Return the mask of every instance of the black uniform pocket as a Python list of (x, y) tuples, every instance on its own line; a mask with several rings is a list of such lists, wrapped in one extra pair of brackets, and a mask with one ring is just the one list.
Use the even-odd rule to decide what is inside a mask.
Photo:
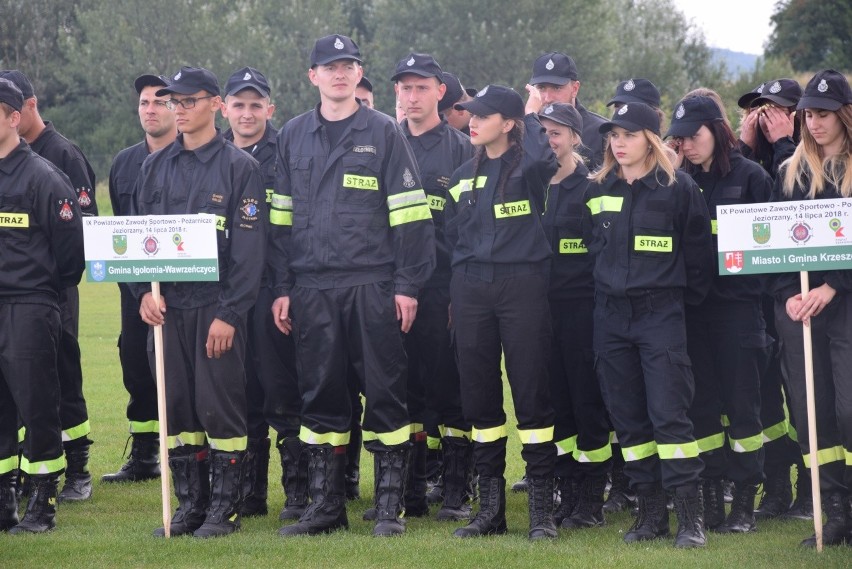
[(309, 157), (297, 157), (290, 157), (290, 175), (292, 188), (290, 190), (292, 196), (301, 195), (309, 196), (310, 192), (311, 164), (313, 160)]
[(667, 258), (676, 253), (673, 222), (670, 214), (658, 212), (646, 212), (636, 217), (634, 224), (634, 233), (631, 248), (634, 255), (649, 258)]
[(370, 207), (376, 207), (382, 203), (383, 199), (380, 191), (380, 177), (381, 165), (377, 157), (370, 155), (362, 156), (346, 156), (341, 159), (342, 170), (341, 187), (338, 197), (339, 202), (361, 204)]
[(27, 201), (20, 195), (13, 196), (0, 196), (0, 240), (10, 239), (17, 243), (21, 243), (29, 241), (31, 232), (31, 228), (36, 222), (32, 214), (33, 213)]

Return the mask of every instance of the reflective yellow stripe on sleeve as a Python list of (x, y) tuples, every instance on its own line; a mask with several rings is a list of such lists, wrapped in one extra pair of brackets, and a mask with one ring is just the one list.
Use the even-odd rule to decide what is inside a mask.
[(270, 201), (271, 207), (269, 215), (270, 224), (281, 226), (292, 226), (293, 212), (293, 201), (291, 196), (279, 194), (272, 194)]
[(715, 236), (718, 232), (718, 221), (714, 219), (712, 220), (711, 221), (711, 233)]
[(406, 223), (423, 220), (432, 220), (432, 215), (427, 203), (426, 195), (422, 189), (419, 189), (388, 196), (387, 201), (389, 212), (389, 225), (393, 227)]
[(586, 204), (593, 215), (606, 212), (620, 212), (622, 208), (624, 198), (619, 196), (608, 196), (604, 195), (588, 200)]

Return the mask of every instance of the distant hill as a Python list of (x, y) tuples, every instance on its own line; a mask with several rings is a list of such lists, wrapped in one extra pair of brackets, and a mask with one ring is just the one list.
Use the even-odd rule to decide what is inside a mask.
[(728, 73), (729, 78), (734, 79), (742, 72), (752, 71), (755, 67), (759, 55), (732, 51), (727, 49), (715, 48), (711, 48), (714, 62), (722, 61), (725, 65)]

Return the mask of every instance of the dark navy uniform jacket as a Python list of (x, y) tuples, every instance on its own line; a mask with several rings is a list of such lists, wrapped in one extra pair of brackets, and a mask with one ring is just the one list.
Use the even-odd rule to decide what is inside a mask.
[(386, 115), (361, 104), (335, 147), (330, 147), (325, 125), (321, 123), (319, 106), (289, 121), (279, 132), (275, 192), (272, 200), (269, 262), (276, 296), (288, 296), (293, 285), (322, 289), (358, 286), (392, 280), (396, 294), (414, 297), (430, 277), (435, 266), (434, 227), (416, 162), (399, 124)]
[(98, 214), (95, 191), (96, 185), (95, 174), (90, 164), (78, 146), (67, 139), (56, 130), (51, 122), (45, 121), (45, 128), (30, 146), (34, 151), (51, 162), (67, 175), (77, 196), (78, 203), (84, 216), (94, 216)]
[[(264, 133), (260, 140), (253, 145), (242, 149), (256, 159), (260, 165), (267, 204), (271, 206), (275, 176), (275, 169), (277, 150), (277, 138), (278, 132), (270, 121), (267, 121)], [(223, 134), (225, 139), (233, 142), (234, 138), (232, 130), (228, 129)]]
[[(191, 282), (163, 283), (160, 288), (170, 307), (188, 309), (218, 303), (216, 318), (235, 326), (243, 319), (255, 302), (265, 264), (267, 210), (263, 205), (265, 197), (259, 165), (256, 160), (217, 133), (212, 141), (194, 150), (184, 150), (182, 134), (172, 144), (150, 155), (143, 164), (132, 200), (131, 215), (159, 215), (208, 213), (216, 216), (220, 280), (216, 282)], [(131, 291), (139, 299), (151, 289), (149, 284), (132, 282)]]
[(419, 136), (412, 136), (408, 128), (407, 120), (403, 120), (402, 128), (414, 154), (420, 171), (424, 189), (435, 227), (437, 262), (434, 273), (425, 286), (448, 288), (451, 274), (450, 265), (450, 254), (444, 234), (444, 212), (450, 180), (456, 169), (473, 156), (473, 149), (469, 137), (452, 127), (443, 119), (438, 126)]
[(584, 212), (587, 208), (585, 202), (585, 192), (589, 183), (588, 170), (584, 165), (578, 164), (574, 172), (556, 184), (552, 184), (548, 191), (543, 223), (554, 255), (551, 262), (549, 296), (551, 300), (590, 299), (594, 297), (593, 258), (589, 253), (584, 240), (583, 229)]
[(109, 194), (114, 216), (125, 216), (130, 215), (133, 192), (143, 163), (149, 154), (147, 142), (143, 140), (135, 145), (122, 150), (114, 157), (109, 176)]
[(699, 304), (708, 292), (717, 266), (712, 242), (710, 217), (705, 201), (695, 181), (682, 171), (676, 171), (676, 181), (670, 186), (662, 185), (668, 176), (662, 170), (656, 169), (630, 185), (613, 171), (600, 183), (592, 183), (588, 186), (586, 219), (591, 231), (587, 248), (595, 257), (594, 277), (597, 291), (610, 296), (621, 297), (640, 296), (653, 289), (676, 288), (684, 290), (684, 301), (690, 304)]
[(507, 265), (528, 266), (531, 272), (539, 272), (551, 257), (551, 249), (542, 224), (541, 216), (545, 208), (545, 195), (551, 178), (558, 168), (557, 162), (537, 115), (529, 113), (524, 119), (525, 130), (522, 162), (508, 177), (502, 198), (496, 190), (501, 170), (510, 166), (518, 150), (513, 147), (496, 159), (485, 158), (476, 174), (476, 158), (469, 160), (454, 173), (445, 215), (446, 233), (453, 271), (473, 273), (490, 282), (494, 279), (495, 270), (499, 273)]
[(35, 153), (22, 139), (17, 148), (0, 161), (0, 260), (0, 302), (43, 302), (57, 303), (61, 290), (78, 284), (84, 269), (84, 254), (81, 212), (69, 180), (58, 168)]

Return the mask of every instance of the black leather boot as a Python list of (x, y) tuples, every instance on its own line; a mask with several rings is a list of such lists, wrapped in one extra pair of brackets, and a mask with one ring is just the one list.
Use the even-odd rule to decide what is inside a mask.
[(362, 442), (362, 431), (360, 427), (353, 428), (350, 434), (350, 441), (347, 447), (347, 460), (345, 472), (345, 486), (346, 498), (349, 500), (355, 500), (360, 498), (360, 462)]
[(443, 462), (442, 448), (429, 448), (429, 438), (427, 438), (426, 470), (427, 478), (427, 490), (426, 495), (428, 504), (435, 504), (443, 502), (443, 483), (442, 474), (444, 469)]
[(511, 485), (511, 492), (527, 492), (529, 487), (528, 480), (527, 476), (525, 475), (520, 479)]
[(85, 443), (65, 448), (66, 463), (65, 476), (65, 483), (57, 499), (58, 503), (84, 501), (91, 498), (92, 490), (92, 477), (88, 470), (89, 450), (91, 444)]
[(43, 533), (51, 530), (56, 526), (55, 519), (59, 473), (43, 475), (28, 475), (31, 482), (31, 493), (24, 516), (18, 524), (8, 530), (8, 534)]
[(17, 508), (18, 504), (16, 488), (17, 474), (16, 470), (0, 475), (0, 531), (7, 531), (19, 523)]
[(771, 519), (785, 514), (790, 508), (792, 504), (792, 488), (790, 476), (790, 468), (788, 466), (766, 472), (767, 478), (763, 485), (763, 493), (759, 505), (754, 511), (755, 519)]
[[(702, 494), (700, 484), (696, 484), (677, 487), (673, 496), (674, 506), (678, 521), (678, 527), (674, 545), (678, 548), (690, 548), (703, 547), (707, 544), (704, 527)], [(751, 493), (752, 503), (754, 498), (754, 493)]]
[(480, 506), (478, 513), (467, 526), (455, 530), (454, 536), (464, 538), (498, 534), (505, 534), (507, 530), (505, 515), (506, 500), (505, 495), (505, 479), (501, 477), (493, 477), (479, 476)]
[(629, 488), (629, 481), (623, 470), (623, 463), (618, 463), (613, 460), (611, 475), (611, 483), (608, 495), (604, 503), (603, 510), (606, 513), (615, 513), (633, 508), (636, 500)]
[(796, 494), (793, 504), (787, 512), (782, 515), (783, 518), (792, 519), (809, 520), (813, 520), (813, 498), (811, 484), (810, 471), (802, 465), (797, 465)]
[(287, 437), (277, 444), (280, 453), (282, 473), (281, 481), (286, 497), (284, 506), (279, 516), (279, 521), (292, 520), (298, 520), (304, 514), (308, 504), (308, 464), (309, 458), (303, 444), (298, 437)]
[(244, 459), (242, 490), (242, 496), (241, 517), (248, 517), (265, 516), (268, 512), (268, 475), (271, 443), (269, 438), (254, 439), (249, 438)]
[(153, 433), (143, 433), (141, 434), (132, 434), (131, 450), (127, 462), (121, 466), (118, 472), (103, 475), (101, 479), (105, 483), (122, 482), (139, 482), (159, 478), (161, 474), (159, 460), (159, 442), (158, 435)]
[(556, 478), (556, 484), (560, 498), (559, 506), (555, 508), (553, 516), (555, 524), (559, 526), (573, 513), (579, 498), (579, 485), (573, 477), (569, 476), (564, 476)]
[(346, 504), (344, 475), (346, 460), (346, 446), (333, 447), (329, 446), (306, 445), (301, 452), (308, 455), (308, 477), (311, 502), (297, 523), (282, 527), (278, 533), (284, 537), (325, 533), (349, 527), (346, 511)]
[(669, 518), (666, 493), (659, 486), (652, 484), (642, 484), (637, 486), (638, 514), (632, 526), (624, 536), (625, 543), (631, 543), (651, 540), (665, 537), (670, 535), (669, 524)]
[(703, 479), (701, 483), (703, 499), (703, 508), (705, 525), (707, 529), (714, 530), (720, 526), (726, 520), (723, 483), (721, 479)]
[(723, 523), (714, 530), (719, 533), (745, 533), (756, 531), (756, 525), (754, 511), (754, 500), (757, 490), (757, 485), (737, 483), (735, 487), (732, 505), (728, 516)]
[[(842, 545), (846, 539), (849, 530), (846, 510), (846, 506), (843, 494), (838, 492), (834, 492), (823, 497), (823, 509), (826, 520), (822, 528), (822, 535), (823, 545), (828, 546)], [(814, 535), (802, 541), (801, 545), (805, 547), (816, 547), (816, 538)]]
[(241, 494), (243, 486), (242, 479), (244, 467), (245, 451), (239, 452), (227, 452), (215, 450), (210, 452), (211, 472), (211, 484), (210, 501), (203, 524), (193, 533), (194, 537), (204, 538), (226, 536), (240, 529)]
[(411, 445), (406, 467), (406, 474), (404, 494), (404, 501), (406, 517), (422, 517), (429, 515), (429, 507), (426, 497), (427, 484), (426, 475), (426, 457), (427, 445), (425, 432), (415, 434), (411, 438)]
[(452, 437), (445, 437), (442, 441), (443, 463), (444, 472), (443, 479), (443, 503), (435, 518), (440, 521), (470, 521), (472, 509), (472, 498), (469, 491), (473, 472), (473, 450), (472, 443), (464, 438)]
[(568, 529), (577, 529), (597, 527), (605, 525), (603, 510), (604, 496), (606, 481), (605, 477), (587, 477), (582, 480), (579, 490), (579, 498), (573, 513), (562, 521), (561, 527)]
[[(386, 537), (403, 534), (405, 530), (405, 524), (401, 518), (406, 512), (403, 506), (403, 498), (406, 464), (410, 450), (408, 447), (389, 451), (373, 452), (374, 460), (378, 465), (375, 501), (376, 518), (373, 532), (373, 536)], [(425, 505), (425, 494), (422, 499)]]
[[(210, 484), (208, 451), (204, 449), (200, 451), (187, 454), (171, 455), (169, 459), (169, 467), (171, 471), (175, 494), (178, 500), (178, 507), (170, 522), (170, 537), (191, 534), (203, 524), (210, 499)], [(165, 537), (165, 531), (162, 527), (154, 530), (154, 535), (158, 537)]]
[(530, 522), (530, 528), (528, 534), (529, 539), (533, 541), (544, 539), (552, 539), (557, 537), (557, 531), (553, 519), (553, 488), (554, 482), (553, 478), (546, 478), (528, 477), (528, 506)]

